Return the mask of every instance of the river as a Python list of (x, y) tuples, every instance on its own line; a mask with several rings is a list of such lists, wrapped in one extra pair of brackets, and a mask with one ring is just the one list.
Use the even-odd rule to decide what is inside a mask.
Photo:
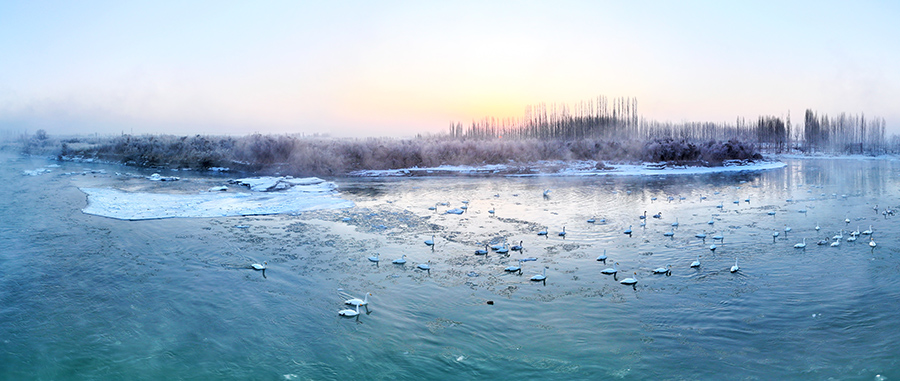
[[(900, 162), (888, 159), (844, 158), (784, 158), (786, 167), (761, 171), (684, 175), (575, 177), (571, 176), (507, 177), (471, 176), (329, 179), (352, 206), (274, 215), (127, 221), (82, 213), (88, 198), (79, 188), (105, 188), (173, 194), (197, 192), (225, 183), (229, 173), (165, 172), (182, 178), (174, 182), (147, 182), (152, 171), (103, 164), (65, 163), (3, 154), (0, 158), (0, 378), (5, 379), (436, 379), (853, 379), (897, 379), (900, 375), (897, 302), (900, 298), (899, 217), (881, 214), (887, 208), (900, 208)], [(373, 293), (358, 319), (337, 316), (345, 299), (362, 296)], [(475, 255), (474, 250), (505, 241), (525, 247), (508, 255)], [(848, 243), (851, 230), (874, 230)], [(521, 263), (522, 274), (505, 272), (504, 267)], [(618, 262), (616, 277), (599, 273)], [(652, 270), (670, 264), (671, 274), (652, 274)], [(639, 281), (634, 287), (618, 283), (631, 275)], [(547, 282), (530, 281), (546, 267)], [(264, 273), (248, 267), (264, 261), (268, 268)], [(842, 235), (839, 247), (830, 246), (834, 235)], [(447, 214), (448, 209), (464, 207), (464, 214)], [(405, 254), (407, 265), (390, 263)], [(415, 267), (430, 261), (428, 273)], [(728, 271), (737, 259), (741, 271)], [(606, 250), (606, 264), (595, 259)], [(700, 254), (701, 267), (690, 268)], [(805, 239), (806, 249), (794, 248)], [(377, 253), (381, 262), (367, 260)]]

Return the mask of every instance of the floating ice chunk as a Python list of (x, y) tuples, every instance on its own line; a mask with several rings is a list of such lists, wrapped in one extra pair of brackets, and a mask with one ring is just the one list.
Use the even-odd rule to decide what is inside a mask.
[(212, 187), (208, 189), (208, 192), (218, 192), (227, 191), (228, 189), (228, 187), (223, 185), (223, 186)]
[(155, 181), (177, 181), (181, 179), (179, 177), (169, 176), (162, 176), (157, 173), (152, 174), (152, 175), (147, 177), (148, 180)]
[(267, 176), (263, 177), (235, 179), (229, 182), (249, 187), (252, 191), (259, 192), (266, 192), (286, 190), (295, 187), (306, 187), (308, 191), (312, 191), (318, 187), (322, 191), (330, 191), (337, 187), (335, 184), (315, 177), (301, 178), (294, 178), (289, 176), (283, 177), (276, 177)]
[(38, 168), (40, 169), (30, 170), (26, 170), (22, 172), (23, 175), (28, 176), (37, 176), (42, 174), (51, 172), (51, 170), (50, 169), (42, 168)]

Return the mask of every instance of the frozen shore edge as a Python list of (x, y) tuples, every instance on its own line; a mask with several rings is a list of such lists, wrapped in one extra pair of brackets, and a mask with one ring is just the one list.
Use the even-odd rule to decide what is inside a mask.
[(479, 166), (455, 166), (445, 165), (437, 167), (355, 171), (349, 174), (353, 177), (401, 177), (455, 175), (498, 175), (512, 177), (555, 177), (622, 176), (669, 175), (690, 175), (712, 173), (770, 170), (786, 167), (786, 163), (779, 161), (762, 161), (738, 165), (730, 165), (710, 167), (692, 166), (670, 166), (660, 167), (653, 163), (633, 164), (606, 164), (607, 169), (597, 169), (597, 161), (579, 161), (577, 162), (542, 162), (536, 165), (524, 166), (511, 164), (507, 165), (503, 164)]
[[(243, 192), (217, 191), (203, 191), (193, 194), (183, 194), (140, 192), (130, 192), (109, 188), (78, 188), (87, 195), (88, 203), (82, 213), (123, 220), (141, 220), (175, 218), (199, 218), (259, 215), (290, 214), (322, 209), (336, 209), (353, 207), (354, 203), (339, 197), (336, 184), (322, 180), (270, 178), (241, 179), (237, 182), (251, 182), (247, 186), (262, 188), (266, 190)], [(295, 184), (291, 187), (274, 191), (265, 185), (272, 184), (283, 184), (292, 182)]]

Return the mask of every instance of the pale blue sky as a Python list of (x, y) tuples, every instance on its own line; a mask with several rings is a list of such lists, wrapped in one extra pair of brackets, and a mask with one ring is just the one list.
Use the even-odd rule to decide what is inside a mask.
[(750, 2), (694, 1), (452, 1), (226, 2), (0, 1), (0, 130), (46, 130), (52, 134), (129, 132), (189, 134), (326, 133), (336, 136), (410, 136), (420, 132), (444, 132), (450, 121), (469, 122), (486, 116), (521, 117), (527, 105), (539, 103), (571, 103), (596, 97), (636, 97), (643, 116), (662, 121), (734, 121), (737, 116), (754, 119), (760, 115), (787, 115), (799, 127), (806, 107), (828, 115), (842, 112), (887, 118), (889, 132), (900, 133), (900, 5), (895, 2), (780, 1)]

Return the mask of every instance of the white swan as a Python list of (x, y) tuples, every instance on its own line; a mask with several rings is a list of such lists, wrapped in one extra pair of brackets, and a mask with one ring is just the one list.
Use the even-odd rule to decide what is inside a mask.
[(787, 226), (785, 223), (784, 227), (785, 235), (787, 236), (788, 233), (792, 231), (792, 228)]
[(830, 247), (836, 247), (840, 246), (840, 242), (842, 242), (838, 239), (836, 240), (834, 240), (830, 245)]
[(874, 249), (877, 245), (874, 240), (874, 238), (870, 238), (869, 246)]
[(636, 271), (633, 276), (629, 278), (626, 278), (620, 281), (621, 284), (630, 285), (635, 285), (638, 281), (636, 278)]
[(676, 227), (680, 226), (679, 225), (679, 222), (677, 217), (676, 216), (676, 221), (671, 224), (671, 226)]
[(841, 230), (838, 235), (833, 236), (832, 239), (837, 240), (843, 239), (843, 230)]
[(717, 248), (717, 246), (713, 243), (709, 248), (711, 252), (715, 252), (715, 251)]
[(647, 212), (645, 211), (644, 210), (643, 215), (641, 215), (640, 214), (639, 219), (646, 219), (646, 216)]
[(734, 273), (740, 270), (740, 268), (738, 265), (738, 260), (736, 257), (735, 262), (735, 264), (730, 268), (730, 272)]
[(632, 225), (629, 225), (628, 229), (626, 229), (623, 233), (627, 235), (631, 235), (633, 233), (632, 229)]
[(508, 254), (509, 250), (508, 246), (505, 242), (503, 246), (503, 247), (495, 251), (499, 254)]
[(616, 261), (613, 266), (614, 267), (601, 270), (601, 273), (604, 274), (610, 275), (618, 273), (617, 272), (617, 267), (618, 263)]
[(355, 310), (349, 309), (345, 309), (338, 312), (340, 316), (345, 317), (355, 317), (359, 315), (359, 305), (357, 305)]
[(709, 225), (714, 225), (715, 222), (714, 217), (710, 217), (712, 218), (707, 222)]
[(665, 274), (670, 272), (670, 267), (672, 267), (668, 264), (667, 263), (665, 267), (661, 267), (654, 270), (653, 271), (654, 274)]
[(588, 218), (587, 223), (595, 223), (596, 221), (594, 217), (593, 217), (589, 219)]
[(803, 238), (802, 241), (802, 243), (798, 243), (794, 245), (794, 248), (805, 249), (806, 247), (805, 238)]
[(674, 235), (674, 230), (670, 230), (672, 231), (666, 232), (665, 231), (664, 236), (669, 237), (673, 237)]
[(699, 238), (705, 240), (707, 236), (706, 233), (699, 233), (694, 236), (697, 238)]
[(856, 230), (851, 232), (850, 231), (850, 235), (855, 237), (860, 235), (861, 233), (859, 227), (859, 225)]
[(562, 231), (558, 233), (559, 236), (563, 236), (563, 238), (566, 234), (565, 227), (563, 227)]
[(364, 297), (364, 299), (354, 298), (346, 300), (345, 303), (346, 305), (363, 306), (367, 306), (368, 304), (368, 297), (373, 294), (367, 292)]
[(522, 271), (521, 266), (522, 261), (519, 261), (519, 265), (517, 266), (511, 265), (505, 268), (504, 271), (509, 272), (518, 272), (521, 274)]
[(395, 264), (406, 264), (407, 262), (405, 253), (401, 258), (393, 260), (392, 263)]
[(432, 235), (431, 239), (427, 240), (424, 241), (425, 244), (429, 246), (433, 246), (435, 241), (434, 242), (435, 235)]
[(523, 241), (520, 241), (518, 245), (514, 245), (509, 249), (515, 251), (519, 251), (523, 250), (523, 246), (522, 245)]
[(377, 253), (373, 256), (368, 257), (368, 260), (372, 262), (376, 262), (376, 263), (380, 261), (379, 255), (381, 255)]
[(696, 260), (695, 261), (691, 263), (690, 267), (692, 268), (696, 268), (700, 267), (701, 263), (700, 262), (700, 255), (698, 255)]
[(255, 263), (251, 265), (251, 268), (255, 270), (265, 270), (267, 267), (267, 261), (263, 261), (265, 262), (262, 264)]
[(548, 267), (544, 267), (542, 274), (535, 275), (530, 278), (531, 281), (546, 281), (546, 271)]
[(598, 256), (596, 260), (599, 261), (604, 261), (604, 263), (607, 259), (608, 258), (606, 253), (606, 249), (605, 248), (602, 255)]
[(537, 235), (541, 236), (545, 236), (548, 235), (548, 231), (546, 230), (542, 230), (537, 233)]
[(430, 261), (429, 261), (426, 263), (419, 264), (418, 263), (417, 268), (427, 271), (430, 275)]
[(873, 234), (872, 225), (870, 225), (868, 230), (861, 232), (861, 234), (866, 235), (871, 235)]
[(820, 227), (818, 223), (817, 223), (815, 227), (815, 230), (818, 231), (820, 230)]
[(724, 242), (724, 236), (720, 234), (718, 235), (713, 236), (713, 240), (716, 241), (716, 240)]
[(487, 255), (488, 253), (488, 246), (486, 243), (484, 249), (479, 249), (475, 250), (474, 254), (477, 255)]

